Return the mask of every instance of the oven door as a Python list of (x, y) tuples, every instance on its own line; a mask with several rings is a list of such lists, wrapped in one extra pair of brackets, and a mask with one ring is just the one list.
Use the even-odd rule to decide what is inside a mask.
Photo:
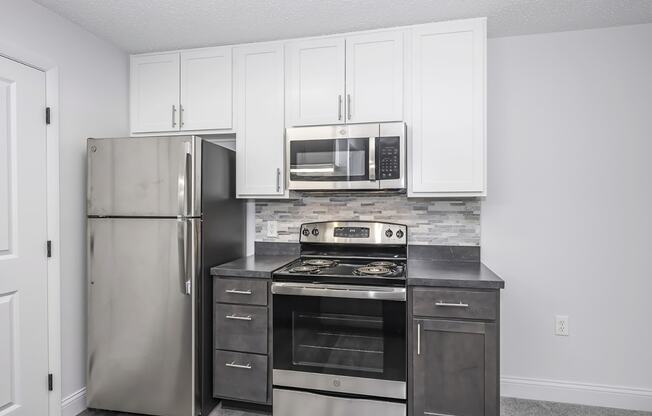
[(375, 156), (376, 158), (375, 141), (379, 134), (379, 125), (374, 123), (369, 125), (351, 125), (293, 128), (287, 130), (288, 150), (287, 160), (288, 166), (289, 189), (296, 190), (375, 189), (380, 186), (376, 179)]
[(373, 287), (274, 282), (272, 286), (273, 304), (273, 384), (277, 386), (397, 399), (406, 399), (406, 313), (405, 288)]

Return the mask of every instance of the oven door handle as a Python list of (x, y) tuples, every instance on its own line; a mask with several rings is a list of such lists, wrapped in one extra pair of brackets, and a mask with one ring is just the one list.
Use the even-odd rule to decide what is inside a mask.
[(397, 287), (387, 287), (340, 285), (301, 283), (277, 282), (273, 282), (271, 289), (272, 294), (283, 295), (326, 297), (343, 298), (364, 299), (381, 300), (406, 301), (406, 289)]

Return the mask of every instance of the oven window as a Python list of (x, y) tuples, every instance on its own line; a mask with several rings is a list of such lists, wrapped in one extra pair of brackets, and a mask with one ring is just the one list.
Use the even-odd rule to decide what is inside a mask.
[(405, 381), (406, 363), (406, 328), (405, 302), (373, 300), (280, 295), (274, 295), (273, 315), (274, 347), (274, 368), (279, 369), (390, 380)]
[(383, 319), (380, 317), (322, 313), (307, 313), (295, 312), (293, 318), (293, 342), (292, 349), (294, 365), (307, 366), (318, 366), (323, 368), (342, 369), (356, 371), (382, 373), (384, 360)]
[(369, 158), (369, 138), (346, 138), (343, 139), (303, 140), (290, 142), (290, 176), (292, 180), (303, 181), (365, 181), (369, 180), (368, 162)]

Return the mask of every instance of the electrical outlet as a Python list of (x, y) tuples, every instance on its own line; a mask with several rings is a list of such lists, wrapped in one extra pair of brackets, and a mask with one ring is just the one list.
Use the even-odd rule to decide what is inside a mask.
[(560, 336), (569, 336), (569, 317), (564, 315), (557, 315), (555, 318), (555, 335)]
[(277, 221), (268, 221), (267, 224), (267, 236), (270, 237), (277, 237), (278, 235), (278, 225)]

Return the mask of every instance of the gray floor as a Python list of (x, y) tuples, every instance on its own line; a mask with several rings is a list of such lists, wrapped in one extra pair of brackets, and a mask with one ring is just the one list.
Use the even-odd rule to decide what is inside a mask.
[[(537, 401), (508, 398), (501, 398), (501, 416), (652, 416), (652, 412), (648, 412), (630, 411), (615, 409), (576, 405)], [(209, 416), (260, 416), (260, 413), (253, 413), (236, 410), (218, 408)], [(138, 416), (130, 414), (100, 411), (87, 410), (78, 416)]]

